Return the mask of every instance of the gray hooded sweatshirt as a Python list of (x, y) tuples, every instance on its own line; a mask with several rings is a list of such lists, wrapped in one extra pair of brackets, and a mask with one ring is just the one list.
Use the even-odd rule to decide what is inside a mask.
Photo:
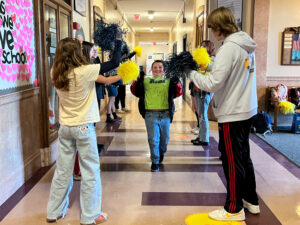
[(215, 93), (213, 100), (213, 107), (215, 115), (220, 123), (240, 121), (249, 119), (257, 113), (257, 103), (256, 80), (255, 55), (254, 51), (256, 47), (256, 43), (254, 41), (247, 33), (240, 31), (230, 35), (225, 39), (223, 44), (219, 49), (215, 58), (210, 75), (208, 76), (204, 76), (196, 71), (190, 71), (190, 78), (198, 88), (202, 90)]

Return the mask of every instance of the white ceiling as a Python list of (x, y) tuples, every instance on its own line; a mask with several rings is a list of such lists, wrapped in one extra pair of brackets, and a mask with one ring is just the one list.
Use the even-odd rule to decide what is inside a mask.
[[(150, 27), (154, 27), (154, 32), (169, 32), (170, 28), (174, 25), (177, 17), (182, 10), (184, 5), (184, 0), (115, 0), (117, 6), (124, 15), (131, 27), (137, 32), (150, 32)], [(148, 11), (154, 11), (154, 19), (150, 20), (148, 17)], [(140, 20), (134, 20), (134, 15), (140, 14)]]

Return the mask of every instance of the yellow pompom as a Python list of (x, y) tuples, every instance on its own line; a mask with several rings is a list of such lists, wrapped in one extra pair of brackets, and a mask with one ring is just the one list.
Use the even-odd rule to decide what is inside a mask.
[(287, 114), (292, 114), (294, 113), (295, 105), (293, 103), (286, 101), (282, 101), (278, 103), (279, 111), (280, 113)]
[(134, 49), (134, 52), (136, 52), (136, 54), (139, 58), (140, 57), (142, 52), (142, 48), (140, 46), (136, 46)]
[(195, 214), (188, 216), (185, 220), (185, 224), (188, 225), (240, 225), (243, 224), (239, 221), (217, 221), (209, 218), (208, 214), (206, 213), (197, 213), (199, 214)]
[(209, 76), (210, 74), (210, 72), (201, 70), (200, 68), (198, 71), (198, 72), (203, 75), (205, 76)]
[(119, 68), (117, 72), (122, 77), (123, 83), (124, 84), (126, 84), (134, 80), (136, 80), (139, 75), (139, 68), (137, 64), (135, 62), (131, 61), (126, 61), (128, 62), (121, 63)]
[(206, 48), (202, 47), (198, 47), (193, 53), (193, 57), (197, 64), (201, 67), (206, 67), (204, 68), (208, 67), (208, 66), (210, 62), (211, 64), (212, 60), (207, 52)]

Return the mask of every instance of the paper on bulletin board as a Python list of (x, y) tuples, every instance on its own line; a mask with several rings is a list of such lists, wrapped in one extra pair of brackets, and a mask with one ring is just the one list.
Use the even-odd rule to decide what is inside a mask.
[(35, 44), (34, 31), (34, 21), (33, 4), (32, 0), (6, 0), (8, 1), (0, 0), (1, 7), (0, 8), (0, 60), (0, 91), (11, 88), (15, 88), (33, 84), (36, 78)]

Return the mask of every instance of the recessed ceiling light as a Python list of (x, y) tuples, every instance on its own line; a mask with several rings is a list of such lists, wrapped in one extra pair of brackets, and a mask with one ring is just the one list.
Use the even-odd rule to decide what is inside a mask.
[(154, 17), (154, 11), (148, 11), (148, 17), (149, 19), (153, 19)]
[(151, 27), (149, 28), (152, 33), (154, 30), (154, 29), (155, 28)]

